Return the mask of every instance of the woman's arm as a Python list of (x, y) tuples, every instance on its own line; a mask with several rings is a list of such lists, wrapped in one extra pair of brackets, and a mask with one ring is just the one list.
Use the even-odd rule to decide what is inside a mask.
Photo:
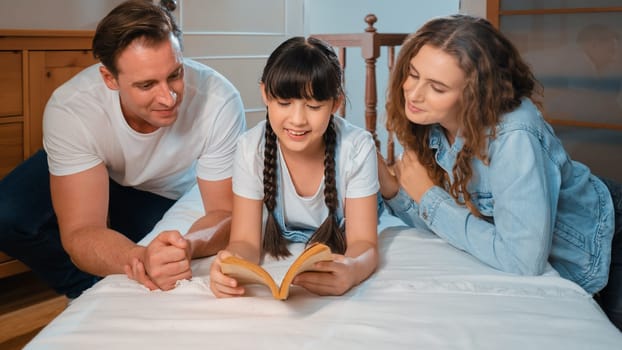
[(384, 158), (378, 150), (377, 154), (378, 178), (380, 188), (380, 192), (384, 200), (385, 199), (390, 199), (395, 197), (398, 193), (400, 186), (397, 176), (395, 175), (394, 166), (390, 167), (386, 162)]
[[(539, 142), (537, 136), (525, 130), (516, 130), (499, 136), (490, 144), (490, 166), (481, 168), (488, 174), (474, 174), (474, 178), (480, 176), (488, 178), (490, 188), (476, 195), (491, 195), (490, 201), (493, 205), (492, 220), (488, 221), (474, 215), (463, 205), (458, 204), (445, 190), (436, 186), (429, 189), (422, 195), (418, 205), (418, 216), (433, 232), (454, 246), (469, 253), (488, 265), (500, 270), (517, 274), (536, 275), (544, 271), (551, 247), (553, 226), (555, 221), (555, 211), (559, 189), (559, 174), (554, 166), (543, 166), (551, 162)], [(402, 179), (402, 186), (409, 192), (409, 182)], [(413, 164), (404, 164), (407, 168)]]
[[(391, 167), (387, 165), (385, 160), (379, 152), (377, 153), (378, 171), (378, 177), (380, 188), (380, 192), (387, 209), (389, 213), (399, 218), (406, 224), (411, 227), (427, 228), (427, 225), (419, 217), (418, 205), (401, 186), (397, 175), (403, 169), (403, 164), (401, 159), (397, 160), (395, 164)], [(408, 183), (406, 187), (410, 187)]]

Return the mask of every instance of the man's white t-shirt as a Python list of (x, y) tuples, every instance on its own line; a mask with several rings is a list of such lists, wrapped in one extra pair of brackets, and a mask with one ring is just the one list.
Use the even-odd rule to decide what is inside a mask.
[(111, 179), (124, 186), (129, 186), (173, 199), (178, 199), (196, 183), (196, 177), (206, 180), (216, 181), (232, 177), (232, 162), (238, 137), (246, 128), (243, 104), (238, 91), (225, 77), (207, 66), (185, 58), (184, 63), (184, 97), (179, 107), (177, 120), (170, 126), (161, 128), (149, 134), (138, 133), (128, 125), (122, 114), (118, 92), (107, 88), (99, 72), (100, 63), (89, 67), (55, 90), (46, 107), (43, 122), (44, 146), (47, 153), (50, 173), (59, 176), (74, 174), (91, 168), (103, 162), (106, 166)]
[[(339, 201), (338, 217), (343, 218), (343, 205), (346, 198), (359, 198), (369, 196), (377, 193), (378, 189), (376, 148), (370, 133), (351, 124), (341, 117), (334, 117), (337, 134), (337, 143), (335, 160), (336, 164), (336, 184)], [(278, 204), (283, 210), (285, 227), (282, 227), (286, 236), (286, 231), (293, 230), (313, 231), (318, 228), (328, 215), (328, 210), (324, 201), (324, 182), (322, 181), (314, 196), (304, 197), (297, 194), (279, 147), (278, 152), (278, 164), (279, 190), (282, 195), (277, 197)], [(263, 200), (264, 193), (263, 184), (264, 154), (265, 141), (264, 137), (266, 121), (263, 121), (240, 137), (238, 147), (236, 151), (233, 175), (233, 190), (236, 195), (255, 200)]]

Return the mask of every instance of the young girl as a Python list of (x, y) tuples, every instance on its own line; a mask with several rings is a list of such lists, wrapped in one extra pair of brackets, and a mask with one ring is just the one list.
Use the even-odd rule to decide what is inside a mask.
[[(341, 295), (367, 278), (375, 269), (378, 262), (377, 239), (377, 194), (378, 188), (375, 146), (370, 133), (350, 124), (345, 119), (332, 115), (343, 101), (342, 74), (336, 54), (325, 42), (312, 38), (294, 37), (281, 44), (270, 56), (263, 71), (260, 87), (263, 99), (267, 107), (267, 119), (248, 131), (240, 138), (235, 156), (233, 181), (234, 201), (229, 245), (217, 255), (210, 272), (210, 286), (216, 297), (239, 296), (244, 294), (244, 288), (234, 279), (221, 273), (220, 261), (232, 253), (257, 263), (264, 252), (279, 258), (289, 256), (287, 244), (291, 242), (321, 242), (330, 246), (335, 258), (333, 262), (319, 262), (316, 266), (321, 272), (307, 272), (296, 277), (292, 283), (320, 295)], [(265, 220), (265, 232), (262, 238), (262, 224)]]
[(584, 165), (570, 159), (550, 125), (546, 123), (533, 100), (541, 90), (531, 71), (510, 41), (485, 20), (462, 15), (430, 20), (403, 44), (390, 81), (387, 108), (387, 128), (394, 130), (405, 151), (391, 173), (380, 156), (379, 175), (382, 194), (390, 210), (410, 225), (429, 229), (454, 246), (471, 254), (490, 266), (511, 273), (537, 275), (544, 272), (547, 261), (564, 277), (574, 281), (590, 293), (599, 293), (597, 298), (612, 321), (620, 328), (622, 324), (622, 274), (620, 220), (620, 186), (599, 179)]

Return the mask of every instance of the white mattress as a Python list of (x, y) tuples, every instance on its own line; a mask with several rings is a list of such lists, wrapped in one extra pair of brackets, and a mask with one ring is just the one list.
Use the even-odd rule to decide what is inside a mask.
[[(149, 291), (123, 275), (108, 276), (71, 303), (67, 309), (45, 328), (27, 345), (25, 349), (185, 349), (305, 349), (565, 349), (622, 349), (622, 335), (607, 319), (592, 298), (573, 282), (560, 278), (552, 268), (542, 277), (522, 277), (495, 271), (427, 232), (405, 227), (396, 219), (384, 215), (381, 219), (379, 239), (382, 260), (377, 272), (362, 284), (341, 297), (319, 297), (293, 286), (288, 301), (279, 301), (272, 298), (267, 288), (255, 285), (249, 288), (249, 296), (229, 299), (215, 299), (209, 288), (209, 268), (212, 258), (193, 261), (193, 280), (180, 282), (177, 288), (167, 292)], [(143, 243), (148, 242), (159, 230), (175, 228), (185, 231), (202, 212), (199, 194), (196, 187), (173, 207)], [(268, 260), (264, 265), (279, 281), (291, 261)], [(292, 250), (299, 251), (302, 247), (296, 244)]]

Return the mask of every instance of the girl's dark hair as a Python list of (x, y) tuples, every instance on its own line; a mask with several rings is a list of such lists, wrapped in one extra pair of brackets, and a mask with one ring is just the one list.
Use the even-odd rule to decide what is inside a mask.
[(94, 57), (99, 60), (114, 76), (118, 76), (117, 58), (134, 40), (140, 39), (150, 46), (169, 40), (171, 33), (178, 39), (181, 46), (182, 33), (170, 12), (166, 9), (149, 1), (141, 0), (131, 0), (122, 3), (109, 12), (98, 24), (92, 43)]
[[(296, 99), (314, 99), (318, 101), (337, 100), (343, 95), (342, 80), (342, 72), (337, 56), (331, 46), (321, 40), (313, 38), (293, 37), (284, 42), (274, 50), (268, 59), (261, 78), (267, 98)], [(325, 181), (324, 198), (329, 211), (328, 217), (312, 235), (307, 243), (321, 242), (327, 244), (333, 252), (344, 253), (346, 249), (345, 233), (338, 223), (336, 214), (339, 204), (336, 185), (335, 152), (337, 133), (332, 116), (323, 138), (325, 145), (324, 174)], [(263, 250), (278, 258), (290, 256), (287, 243), (274, 216), (274, 210), (276, 205), (278, 164), (277, 159), (277, 138), (269, 122), (268, 113), (265, 134), (264, 167), (263, 177), (264, 187), (264, 201), (268, 214), (263, 242)]]
[[(436, 185), (447, 189), (456, 202), (466, 205), (475, 216), (482, 216), (472, 202), (467, 187), (473, 175), (471, 163), (474, 156), (488, 164), (487, 146), (489, 137), (495, 137), (495, 129), (500, 120), (500, 116), (517, 108), (524, 97), (534, 98), (541, 94), (542, 89), (526, 62), (522, 58), (514, 45), (485, 19), (464, 15), (451, 16), (433, 19), (424, 24), (419, 30), (407, 38), (401, 48), (390, 79), (386, 106), (387, 116), (387, 129), (394, 131), (401, 144), (414, 151)], [(435, 162), (435, 153), (428, 145), (431, 126), (415, 124), (409, 121), (404, 111), (405, 99), (402, 86), (408, 77), (410, 61), (425, 44), (438, 49), (455, 58), (460, 68), (465, 73), (466, 85), (461, 96), (458, 120), (464, 144), (456, 159), (452, 174), (454, 181), (450, 184), (448, 174)], [(533, 100), (538, 105), (542, 104), (537, 100)]]

